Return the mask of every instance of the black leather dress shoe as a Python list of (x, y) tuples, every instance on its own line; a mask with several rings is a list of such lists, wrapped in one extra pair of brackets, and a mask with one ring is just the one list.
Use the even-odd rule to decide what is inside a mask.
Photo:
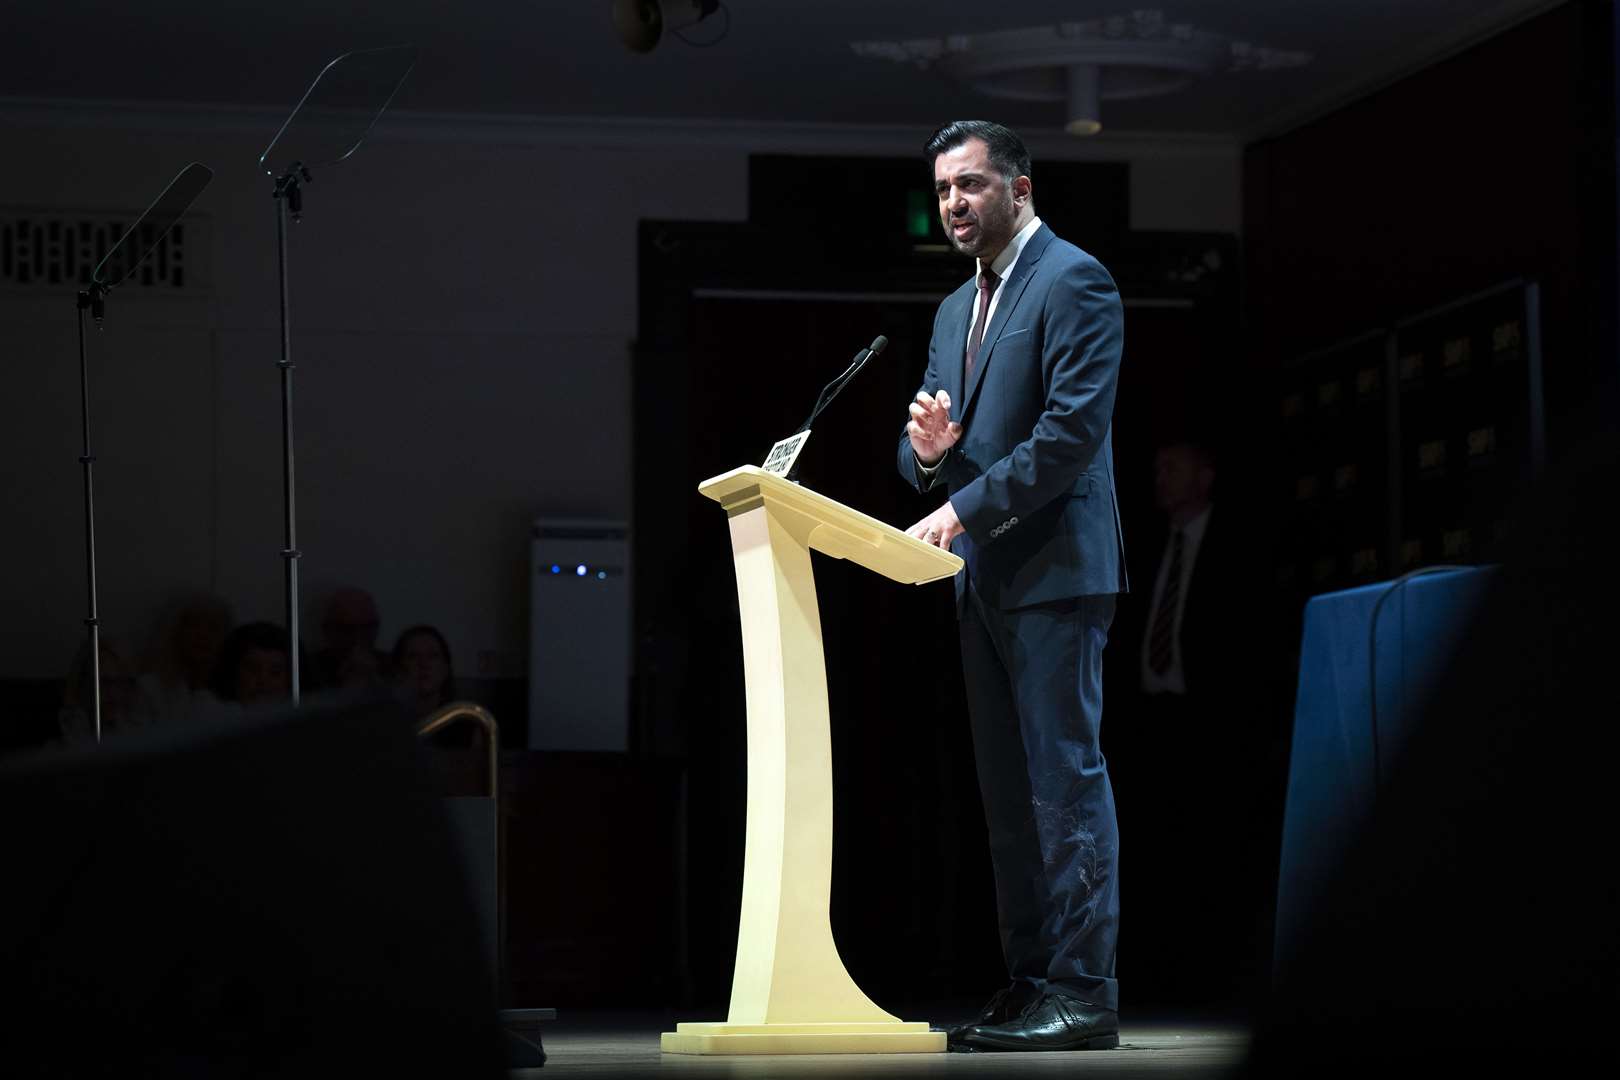
[(1029, 1051), (1059, 1051), (1111, 1049), (1119, 1045), (1118, 1012), (1055, 993), (1047, 993), (1029, 1006), (1017, 1017), (1004, 1023), (973, 1026), (961, 1035), (960, 1040), (965, 1047), (984, 1050)]
[(960, 1043), (967, 1032), (977, 1027), (1003, 1024), (1015, 1019), (1039, 998), (1039, 992), (1027, 983), (1014, 982), (996, 992), (975, 1016), (947, 1029), (947, 1042), (953, 1044)]

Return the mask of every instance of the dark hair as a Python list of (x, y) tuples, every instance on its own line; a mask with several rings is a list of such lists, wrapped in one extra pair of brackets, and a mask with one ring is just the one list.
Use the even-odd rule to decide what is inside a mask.
[(443, 699), (447, 702), (455, 700), (455, 686), (452, 656), (447, 640), (436, 627), (426, 624), (418, 624), (401, 632), (397, 638), (391, 654), (391, 666), (396, 675), (399, 670), (406, 646), (410, 639), (417, 636), (429, 636), (436, 641), (444, 657), (446, 668), (446, 678), (442, 688)]
[(1032, 167), (1028, 151), (1019, 136), (1009, 128), (991, 121), (965, 120), (951, 122), (936, 130), (924, 145), (926, 159), (931, 168), (939, 155), (954, 150), (972, 139), (982, 140), (987, 146), (990, 161), (1009, 182), (1018, 176), (1030, 176)]
[(1176, 433), (1159, 440), (1155, 452), (1179, 448), (1186, 450), (1198, 465), (1212, 469), (1217, 467), (1217, 453), (1210, 441), (1196, 434), (1184, 433)]
[(239, 626), (232, 630), (223, 643), (210, 680), (210, 689), (221, 701), (235, 701), (239, 699), (238, 670), (241, 660), (252, 649), (279, 652), (291, 659), (290, 637), (285, 629), (270, 622), (256, 622)]
[[(65, 703), (80, 705), (88, 713), (91, 699), (96, 688), (93, 678), (88, 641), (82, 641), (76, 650), (65, 690)], [(114, 638), (98, 636), (99, 658), (97, 667), (104, 687), (115, 680), (134, 682), (134, 669)]]

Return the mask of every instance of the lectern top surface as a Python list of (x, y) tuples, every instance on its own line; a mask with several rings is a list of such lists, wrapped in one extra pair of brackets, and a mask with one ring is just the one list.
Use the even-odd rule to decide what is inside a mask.
[(810, 547), (835, 557), (852, 559), (882, 575), (907, 583), (922, 583), (952, 576), (962, 568), (962, 560), (956, 555), (912, 537), (901, 530), (844, 505), (820, 493), (767, 472), (755, 465), (746, 465), (699, 484), (699, 492), (728, 508), (757, 494), (807, 515), (828, 528), (816, 530), (811, 536)]

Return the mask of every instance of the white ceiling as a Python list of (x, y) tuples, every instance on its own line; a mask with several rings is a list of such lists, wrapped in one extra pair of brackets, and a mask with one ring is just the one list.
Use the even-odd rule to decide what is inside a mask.
[(1252, 137), (1277, 132), (1558, 4), (1552, 0), (1164, 0), (1018, 0), (996, 4), (958, 0), (730, 0), (732, 30), (717, 46), (700, 50), (666, 38), (652, 54), (634, 55), (618, 44), (609, 19), (610, 0), (504, 0), (500, 2), (412, 0), (243, 3), (238, 0), (7, 0), (6, 29), (0, 37), (0, 98), (291, 107), (325, 62), (342, 51), (399, 42), (415, 42), (423, 56), (393, 106), (401, 111), (812, 124), (929, 125), (964, 115), (995, 117), (1025, 130), (1056, 129), (1062, 123), (1061, 105), (996, 101), (951, 84), (940, 74), (856, 56), (850, 43), (972, 33), (1127, 13), (1135, 6), (1162, 10), (1166, 18), (1268, 47), (1311, 52), (1316, 59), (1303, 69), (1219, 74), (1169, 96), (1106, 104), (1107, 132)]

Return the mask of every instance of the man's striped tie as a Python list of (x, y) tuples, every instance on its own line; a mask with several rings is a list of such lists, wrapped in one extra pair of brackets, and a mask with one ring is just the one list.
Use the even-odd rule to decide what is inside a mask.
[(1162, 675), (1168, 671), (1172, 662), (1175, 617), (1181, 585), (1183, 561), (1184, 533), (1179, 527), (1173, 534), (1169, 567), (1160, 601), (1155, 610), (1149, 642), (1149, 666), (1155, 674)]
[(978, 277), (979, 300), (976, 318), (965, 353), (964, 374), (964, 395), (971, 382), (974, 365), (985, 333), (990, 301), (1000, 280), (992, 270), (985, 268)]

